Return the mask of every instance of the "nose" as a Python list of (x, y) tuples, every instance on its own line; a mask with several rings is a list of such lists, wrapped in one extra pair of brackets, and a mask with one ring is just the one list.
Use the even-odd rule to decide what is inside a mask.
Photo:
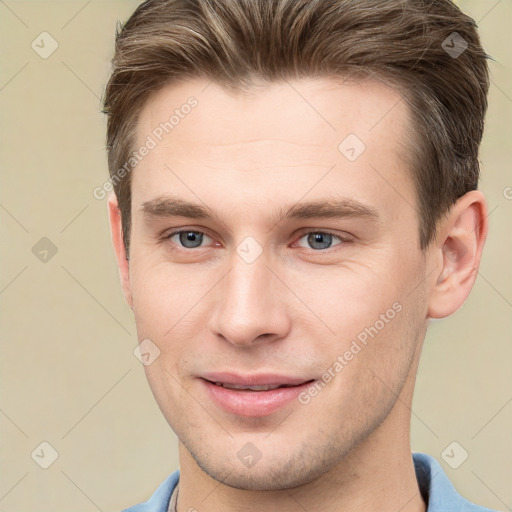
[(241, 347), (267, 342), (271, 342), (286, 336), (290, 329), (291, 325), (285, 294), (286, 286), (275, 276), (275, 269), (269, 270), (268, 261), (263, 252), (257, 260), (249, 264), (236, 254), (233, 255), (232, 264), (229, 271), (216, 287), (215, 308), (214, 313), (210, 316), (209, 325), (210, 332), (220, 336), (233, 345)]

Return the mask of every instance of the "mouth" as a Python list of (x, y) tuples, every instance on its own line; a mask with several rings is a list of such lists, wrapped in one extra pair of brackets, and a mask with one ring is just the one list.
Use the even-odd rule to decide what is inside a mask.
[[(203, 376), (199, 379), (214, 404), (230, 414), (246, 417), (255, 417), (268, 416), (292, 403), (300, 393), (308, 388), (316, 380), (265, 374), (246, 376), (225, 374), (210, 374)], [(295, 400), (296, 406), (300, 404)]]
[[(294, 387), (298, 385), (277, 384), (273, 384), (248, 386), (244, 385), (234, 384), (219, 382), (212, 382), (214, 385), (222, 387), (228, 389), (234, 389), (242, 391), (267, 391), (287, 387)], [(311, 380), (307, 382), (312, 382)]]

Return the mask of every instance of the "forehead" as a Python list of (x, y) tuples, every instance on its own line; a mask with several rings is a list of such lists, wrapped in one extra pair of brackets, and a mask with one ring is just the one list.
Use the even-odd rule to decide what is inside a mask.
[(241, 202), (252, 200), (263, 206), (271, 190), (273, 200), (300, 199), (297, 195), (310, 190), (309, 197), (338, 189), (352, 197), (376, 194), (383, 189), (383, 180), (391, 182), (394, 189), (406, 188), (401, 193), (408, 195), (412, 193), (410, 175), (404, 158), (408, 125), (408, 111), (398, 92), (378, 81), (348, 82), (326, 78), (318, 78), (282, 82), (253, 88), (246, 92), (232, 93), (213, 82), (198, 80), (167, 86), (152, 97), (142, 110), (137, 128), (137, 149), (148, 144), (151, 148), (137, 166), (132, 179), (133, 197), (139, 204), (171, 191), (192, 199), (194, 195), (206, 197), (215, 190), (218, 199), (222, 189), (226, 191), (226, 198), (233, 198), (234, 191)]
[[(168, 85), (149, 98), (140, 115), (137, 133), (139, 137), (147, 134), (173, 117), (171, 121), (173, 136), (177, 143), (181, 137), (189, 139), (192, 131), (198, 144), (240, 143), (279, 134), (282, 141), (309, 144), (334, 145), (347, 128), (351, 129), (362, 138), (369, 139), (369, 134), (379, 126), (387, 128), (397, 120), (403, 125), (407, 120), (405, 104), (396, 90), (376, 80), (352, 81), (330, 78), (309, 78), (299, 80), (278, 82), (254, 87), (245, 91), (231, 92), (216, 83), (198, 80)], [(188, 108), (192, 98), (198, 103), (195, 107)], [(193, 118), (193, 124), (181, 122), (188, 117)]]

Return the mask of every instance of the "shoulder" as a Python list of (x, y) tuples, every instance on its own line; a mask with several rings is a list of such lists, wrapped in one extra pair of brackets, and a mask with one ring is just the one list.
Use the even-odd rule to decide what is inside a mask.
[(153, 494), (150, 499), (143, 503), (133, 506), (122, 511), (123, 512), (167, 512), (170, 497), (179, 480), (179, 470), (178, 469), (163, 481)]
[(490, 509), (471, 503), (460, 495), (453, 486), (442, 468), (435, 458), (423, 453), (413, 453), (413, 459), (419, 487), (423, 497), (428, 505), (427, 512), (452, 512), (456, 510), (458, 512), (495, 512)]

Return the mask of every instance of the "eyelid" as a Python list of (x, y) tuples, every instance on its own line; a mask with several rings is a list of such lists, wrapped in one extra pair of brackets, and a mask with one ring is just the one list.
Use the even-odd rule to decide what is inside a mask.
[(337, 231), (321, 228), (312, 227), (308, 228), (301, 228), (295, 236), (296, 240), (300, 238), (307, 234), (313, 233), (328, 234), (339, 239), (341, 241), (346, 242), (353, 241), (356, 237), (350, 233), (346, 232), (341, 233)]
[[(195, 229), (184, 227), (186, 228), (178, 228), (166, 232), (161, 236), (160, 241), (163, 242), (169, 241), (174, 236), (184, 232), (191, 232), (201, 234), (213, 240), (215, 239), (206, 230), (202, 229)], [(187, 251), (191, 251), (197, 249), (205, 248), (205, 246), (198, 246), (200, 247), (190, 249), (173, 243), (179, 249)]]
[(298, 244), (298, 241), (307, 235), (312, 233), (319, 234), (326, 234), (330, 235), (339, 240), (339, 243), (326, 249), (322, 250), (317, 250), (303, 247), (299, 246), (303, 249), (306, 249), (315, 253), (325, 253), (330, 252), (330, 250), (339, 245), (342, 245), (348, 243), (353, 242), (353, 237), (347, 233), (345, 237), (343, 234), (333, 232), (327, 229), (310, 228), (306, 228), (302, 230), (296, 235), (294, 245)]

